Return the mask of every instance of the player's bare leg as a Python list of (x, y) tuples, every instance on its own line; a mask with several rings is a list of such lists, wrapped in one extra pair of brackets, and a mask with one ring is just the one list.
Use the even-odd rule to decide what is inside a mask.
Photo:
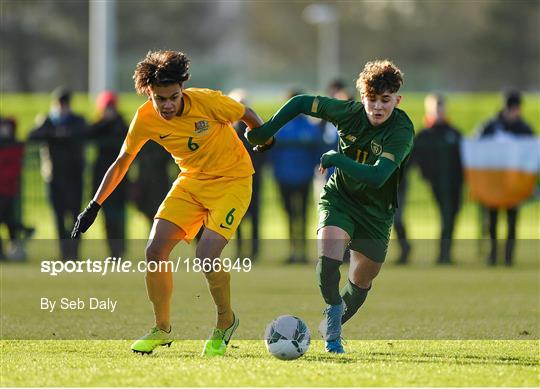
[(351, 239), (346, 231), (339, 227), (335, 226), (326, 226), (321, 228), (320, 228), (317, 234), (319, 256), (322, 255), (340, 261), (342, 261), (345, 252), (346, 246)]
[(378, 274), (382, 266), (382, 263), (375, 262), (360, 252), (351, 250), (351, 261), (349, 271), (349, 278), (353, 283), (361, 288), (366, 289), (370, 288), (373, 280)]
[(325, 339), (325, 348), (327, 352), (340, 354), (344, 352), (341, 342), (341, 321), (344, 308), (343, 302), (339, 290), (340, 272), (339, 268), (342, 262), (345, 251), (346, 245), (350, 240), (349, 234), (344, 230), (336, 226), (325, 226), (318, 231), (319, 255), (319, 261), (317, 265), (317, 275), (322, 296), (328, 305), (325, 311), (325, 318), (319, 328)]

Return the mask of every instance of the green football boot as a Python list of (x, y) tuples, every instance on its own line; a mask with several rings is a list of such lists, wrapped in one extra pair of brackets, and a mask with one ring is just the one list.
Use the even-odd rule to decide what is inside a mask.
[(166, 346), (170, 347), (173, 340), (170, 338), (171, 332), (166, 332), (156, 327), (153, 327), (148, 334), (144, 335), (143, 337), (136, 341), (131, 345), (131, 350), (136, 353), (147, 354), (151, 354), (156, 347), (161, 346)]
[(223, 356), (225, 353), (228, 344), (234, 332), (239, 325), (239, 320), (235, 314), (233, 323), (230, 327), (224, 330), (222, 329), (215, 328), (210, 338), (206, 342), (203, 349), (202, 354), (204, 356)]

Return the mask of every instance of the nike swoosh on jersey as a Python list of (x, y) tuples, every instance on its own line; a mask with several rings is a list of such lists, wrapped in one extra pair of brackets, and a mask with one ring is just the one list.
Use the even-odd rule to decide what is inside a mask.
[(230, 229), (230, 227), (224, 226), (221, 222), (220, 227), (226, 229)]
[(164, 139), (171, 135), (173, 133), (169, 133), (169, 134), (162, 136), (163, 135), (159, 135), (160, 139)]

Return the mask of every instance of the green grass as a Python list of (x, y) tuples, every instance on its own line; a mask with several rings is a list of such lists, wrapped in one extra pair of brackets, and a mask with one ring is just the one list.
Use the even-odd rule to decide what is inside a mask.
[(6, 355), (2, 363), (2, 379), (1, 386), (131, 386), (135, 387), (174, 386), (208, 387), (215, 386), (235, 387), (246, 386), (254, 387), (275, 386), (299, 387), (430, 386), (462, 387), (485, 386), (538, 386), (538, 341), (350, 341), (347, 346), (350, 352), (343, 356), (330, 356), (324, 353), (321, 340), (314, 342), (306, 356), (296, 361), (280, 361), (269, 356), (261, 341), (233, 341), (227, 357), (208, 360), (199, 356), (203, 341), (186, 341), (173, 343), (171, 349), (163, 349), (151, 357), (142, 357), (128, 353), (129, 341), (28, 341), (24, 342), (4, 341), (1, 346)]
[[(175, 273), (175, 288), (172, 311), (174, 337), (178, 339), (170, 349), (162, 348), (149, 358), (131, 354), (129, 348), (130, 340), (138, 337), (152, 325), (152, 313), (144, 288), (143, 274), (137, 273), (115, 274), (102, 277), (96, 274), (64, 274), (54, 277), (40, 273), (38, 263), (1, 265), (2, 281), (2, 336), (1, 346), (2, 386), (384, 386), (539, 386), (539, 323), (537, 245), (531, 248), (531, 253), (522, 252), (522, 262), (516, 268), (485, 268), (472, 259), (455, 267), (434, 267), (429, 258), (419, 255), (416, 261), (408, 268), (385, 265), (361, 311), (343, 329), (348, 353), (343, 357), (326, 355), (316, 332), (323, 306), (314, 280), (313, 265), (284, 267), (275, 263), (284, 259), (286, 248), (285, 242), (275, 241), (265, 251), (265, 255), (250, 273), (232, 274), (234, 308), (242, 322), (225, 359), (206, 360), (199, 356), (204, 338), (210, 333), (213, 320), (213, 307), (202, 275), (183, 272)], [(280, 314), (293, 314), (303, 318), (311, 329), (314, 342), (306, 355), (298, 361), (284, 362), (276, 360), (265, 351), (262, 336), (266, 324)], [(119, 303), (114, 313), (79, 310), (46, 312), (39, 309), (40, 297), (55, 299), (63, 297), (86, 299), (91, 296), (116, 299)], [(192, 248), (182, 244), (174, 254), (192, 256)], [(38, 257), (47, 258), (47, 245), (43, 243)], [(100, 242), (95, 241), (85, 247), (85, 253), (92, 251)]]

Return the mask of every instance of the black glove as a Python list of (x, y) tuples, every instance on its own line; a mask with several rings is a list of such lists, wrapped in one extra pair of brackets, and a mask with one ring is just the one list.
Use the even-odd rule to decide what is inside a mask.
[(81, 233), (85, 233), (95, 220), (99, 211), (101, 207), (98, 203), (92, 200), (84, 210), (78, 216), (75, 225), (71, 234), (71, 239), (78, 239)]
[(270, 144), (258, 145), (253, 148), (254, 151), (261, 152), (265, 152), (269, 150), (276, 144), (276, 140), (275, 136), (272, 136), (271, 140), (273, 141)]

